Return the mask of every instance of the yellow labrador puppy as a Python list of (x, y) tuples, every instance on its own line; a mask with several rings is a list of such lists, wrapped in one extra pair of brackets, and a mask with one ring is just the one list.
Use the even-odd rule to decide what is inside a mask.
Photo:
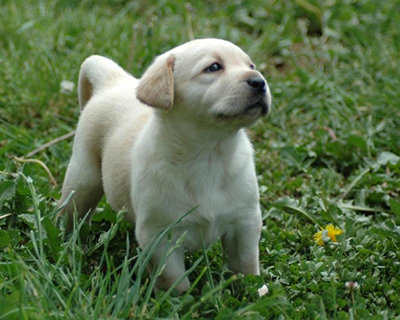
[[(259, 118), (266, 115), (271, 105), (270, 91), (266, 81), (246, 54), (238, 47), (227, 41), (216, 39), (202, 39), (188, 42), (157, 57), (139, 81), (112, 61), (100, 56), (91, 56), (82, 64), (79, 80), (79, 101), (82, 111), (77, 129), (71, 158), (62, 190), (62, 202), (74, 191), (74, 196), (65, 209), (70, 229), (74, 210), (81, 217), (94, 210), (103, 194), (107, 196), (108, 201), (114, 210), (127, 209), (127, 218), (135, 223), (137, 241), (143, 248), (152, 238), (182, 215), (196, 207), (195, 211), (186, 217), (173, 230), (173, 239), (178, 239), (184, 232), (183, 245), (169, 256), (162, 276), (158, 279), (157, 287), (168, 288), (185, 272), (184, 255), (185, 250), (194, 250), (201, 247), (203, 240), (207, 246), (220, 237), (230, 260), (229, 265), (232, 271), (247, 274), (259, 274), (259, 254), (258, 245), (262, 224), (252, 146), (243, 128), (252, 124)], [(152, 261), (153, 266), (159, 261), (165, 248), (165, 243), (157, 249)], [(189, 282), (186, 277), (177, 287), (177, 292), (188, 290)]]

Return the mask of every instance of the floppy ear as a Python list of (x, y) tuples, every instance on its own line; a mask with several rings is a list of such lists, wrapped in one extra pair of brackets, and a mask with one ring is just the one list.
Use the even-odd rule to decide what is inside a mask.
[(162, 57), (158, 59), (149, 67), (140, 80), (136, 93), (138, 99), (142, 102), (150, 106), (161, 109), (167, 110), (171, 108), (174, 102), (174, 77), (173, 72), (174, 70), (175, 56), (171, 55), (166, 58)]

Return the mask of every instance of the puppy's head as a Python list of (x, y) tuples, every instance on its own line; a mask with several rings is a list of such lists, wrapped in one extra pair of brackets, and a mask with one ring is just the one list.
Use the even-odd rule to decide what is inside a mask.
[(259, 118), (267, 114), (271, 106), (271, 97), (268, 85), (263, 76), (256, 69), (250, 58), (238, 47), (227, 41), (216, 39), (202, 39), (192, 41), (175, 48), (158, 57), (145, 73), (140, 81), (137, 91), (137, 97), (144, 103), (160, 109), (171, 109), (171, 113), (181, 113), (198, 120), (216, 123), (234, 123), (240, 126), (245, 126), (249, 125)]

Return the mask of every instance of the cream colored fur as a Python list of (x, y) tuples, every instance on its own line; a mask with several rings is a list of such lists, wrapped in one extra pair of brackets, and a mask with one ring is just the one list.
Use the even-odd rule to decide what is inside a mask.
[[(127, 209), (127, 219), (135, 223), (137, 242), (143, 247), (162, 230), (191, 209), (198, 207), (174, 228), (172, 235), (175, 240), (185, 233), (182, 246), (169, 257), (163, 273), (157, 283), (158, 287), (167, 288), (185, 272), (184, 251), (201, 248), (203, 240), (207, 246), (219, 238), (230, 259), (229, 266), (234, 272), (259, 274), (258, 244), (262, 225), (257, 182), (251, 144), (243, 128), (250, 125), (266, 113), (271, 104), (269, 88), (261, 74), (252, 68), (251, 60), (241, 49), (227, 41), (215, 39), (203, 39), (189, 42), (160, 55), (138, 81), (109, 59), (98, 56), (91, 56), (82, 64), (79, 81), (79, 100), (82, 112), (77, 128), (72, 155), (62, 190), (62, 202), (74, 190), (73, 198), (64, 210), (71, 228), (74, 209), (81, 218), (90, 210), (94, 211), (103, 193), (114, 210)], [(152, 260), (152, 265), (158, 262), (166, 245), (165, 241), (158, 249)], [(186, 277), (177, 287), (178, 293), (188, 289), (190, 283)], [(216, 62), (223, 68), (213, 72), (208, 68)]]

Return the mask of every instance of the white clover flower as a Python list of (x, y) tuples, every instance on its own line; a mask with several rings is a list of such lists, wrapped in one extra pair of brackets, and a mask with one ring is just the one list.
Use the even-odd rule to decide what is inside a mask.
[(60, 84), (60, 92), (64, 94), (69, 94), (73, 92), (75, 86), (73, 82), (66, 80), (62, 80)]
[(263, 285), (263, 286), (258, 289), (259, 298), (260, 297), (261, 297), (269, 293), (269, 290), (266, 284)]
[(345, 288), (351, 290), (351, 291), (358, 290), (360, 287), (358, 283), (354, 281), (355, 282), (351, 281), (347, 281), (345, 284)]

